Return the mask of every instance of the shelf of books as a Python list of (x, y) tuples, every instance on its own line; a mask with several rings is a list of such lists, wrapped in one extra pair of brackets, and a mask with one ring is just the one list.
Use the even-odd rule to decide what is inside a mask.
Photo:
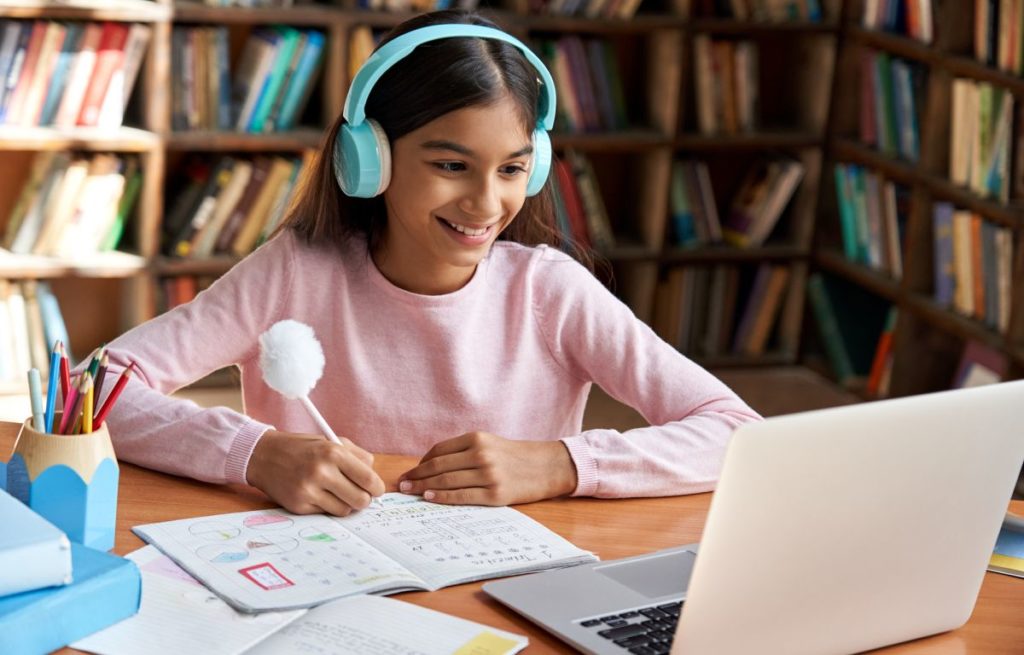
[[(825, 175), (815, 239), (816, 291), (809, 295), (812, 328), (804, 346), (804, 356), (825, 364), (837, 380), (869, 397), (912, 394), (1024, 376), (1024, 294), (1019, 283), (1024, 267), (1019, 241), (1024, 222), (1023, 156), (1015, 135), (1024, 89), (1020, 77), (1024, 64), (1017, 37), (1024, 15), (1024, 3), (990, 1), (933, 3), (928, 0), (885, 1), (848, 2), (841, 29), (846, 38), (838, 60)], [(849, 306), (861, 306), (857, 314), (849, 313)]]
[[(331, 121), (340, 112), (349, 80), (384, 31), (432, 4), (350, 0), (284, 6), (270, 0), (244, 8), (212, 3), (133, 0), (46, 2), (0, 2), (0, 170), (9, 181), (0, 192), (0, 322), (10, 334), (13, 291), (46, 285), (68, 316), (73, 351), (81, 355), (130, 327), (193, 297), (273, 233)], [(708, 2), (704, 0), (631, 0), (574, 3), (508, 0), (479, 8), (524, 40), (549, 64), (558, 87), (558, 119), (552, 138), (558, 161), (553, 178), (558, 226), (567, 240), (592, 247), (600, 257), (599, 273), (635, 312), (685, 353), (713, 365), (795, 363), (800, 350), (804, 299), (827, 132), (842, 0)]]

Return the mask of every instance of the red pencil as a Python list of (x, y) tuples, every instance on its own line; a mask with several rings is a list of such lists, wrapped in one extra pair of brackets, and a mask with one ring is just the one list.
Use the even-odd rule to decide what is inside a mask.
[(58, 340), (57, 345), (60, 358), (60, 380), (62, 395), (62, 399), (66, 405), (69, 391), (71, 387), (70, 372), (69, 363), (65, 348), (62, 342)]
[(84, 396), (88, 386), (92, 385), (91, 377), (87, 371), (80, 376), (77, 386), (72, 388), (70, 403), (65, 403), (61, 424), (61, 434), (74, 434), (74, 426), (78, 418), (84, 400)]
[(93, 426), (94, 431), (99, 429), (102, 425), (107, 415), (128, 381), (135, 366), (133, 361), (122, 373), (119, 377), (117, 382), (108, 396), (102, 407), (96, 415)]

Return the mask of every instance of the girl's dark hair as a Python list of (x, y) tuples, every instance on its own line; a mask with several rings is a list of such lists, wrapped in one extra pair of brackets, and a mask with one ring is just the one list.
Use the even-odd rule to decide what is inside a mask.
[[(376, 82), (367, 100), (366, 115), (378, 122), (391, 142), (452, 111), (471, 106), (491, 104), (508, 95), (517, 104), (525, 132), (531, 135), (536, 125), (540, 88), (535, 70), (518, 49), (510, 44), (495, 40), (455, 37), (422, 44), (410, 55), (395, 64)], [(327, 243), (341, 246), (354, 237), (364, 238), (371, 252), (380, 244), (387, 218), (383, 196), (367, 199), (345, 196), (336, 182), (332, 161), (335, 140), (344, 121), (339, 114), (326, 134), (317, 156), (300, 181), (293, 200), (280, 229), (291, 229), (309, 243)], [(498, 238), (528, 245), (547, 244), (562, 248), (592, 270), (592, 255), (561, 235), (554, 224), (554, 204), (550, 178), (540, 193), (527, 199), (516, 218)], [(448, 10), (423, 14), (406, 21), (387, 34), (381, 44), (413, 30), (435, 24), (466, 24), (497, 27), (494, 23), (472, 12)]]

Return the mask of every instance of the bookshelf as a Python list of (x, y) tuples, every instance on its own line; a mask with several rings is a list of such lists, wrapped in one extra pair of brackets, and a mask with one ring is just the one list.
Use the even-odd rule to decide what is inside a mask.
[[(1021, 184), (1023, 150), (1017, 144), (1024, 78), (997, 65), (975, 59), (975, 2), (933, 1), (934, 37), (929, 43), (904, 34), (868, 27), (864, 21), (866, 0), (846, 0), (839, 24), (839, 49), (826, 148), (826, 181), (821, 192), (812, 261), (815, 268), (828, 276), (862, 290), (896, 310), (887, 395), (898, 396), (939, 390), (951, 387), (967, 345), (979, 344), (1005, 363), (1007, 379), (1024, 376), (1024, 290), (1017, 281), (1024, 279), (1024, 260), (1020, 248), (1024, 217), (1024, 191)], [(942, 299), (936, 269), (942, 256), (938, 246), (935, 207), (944, 204), (979, 217), (982, 224), (1007, 231), (1013, 245), (1012, 257), (1000, 258), (1010, 290), (998, 290), (988, 269), (984, 270), (983, 296), (1005, 306), (1009, 319), (1003, 327), (980, 315), (971, 316)], [(842, 230), (843, 220), (833, 169), (836, 164), (857, 167), (905, 189), (905, 203), (900, 214), (902, 233), (902, 276), (851, 258)], [(953, 180), (958, 158), (952, 136), (956, 79), (965, 79), (972, 85), (990, 85), (992, 98), (1012, 98), (1006, 153), (1006, 170), (993, 178), (1006, 184), (1007, 194), (985, 193)], [(865, 142), (862, 121), (865, 109), (864, 60), (879, 53), (921, 72), (919, 85), (915, 90), (920, 147), (916, 160)], [(820, 354), (825, 348), (813, 324), (805, 327), (810, 336), (805, 342), (805, 362), (829, 370)], [(858, 375), (846, 383), (867, 397), (876, 396)], [(993, 99), (992, 117), (1002, 117)], [(986, 137), (997, 143), (994, 130)], [(981, 257), (983, 267), (991, 257)]]
[[(741, 295), (747, 294), (760, 264), (787, 269), (785, 288), (762, 349), (755, 354), (726, 349), (713, 354), (682, 350), (707, 365), (790, 364), (798, 361), (806, 281), (829, 127), (832, 81), (841, 33), (841, 0), (822, 0), (820, 19), (772, 21), (690, 15), (690, 0), (646, 0), (629, 20), (534, 14), (529, 0), (506, 0), (479, 10), (527, 42), (568, 37), (612, 43), (622, 74), (629, 124), (627, 129), (552, 133), (556, 154), (574, 150), (592, 161), (617, 244), (602, 253), (614, 274), (613, 288), (644, 321), (653, 321), (659, 286), (675, 268), (742, 268)], [(176, 192), (171, 183), (189, 155), (250, 158), (260, 155), (298, 156), (319, 144), (326, 125), (341, 111), (349, 79), (349, 41), (358, 25), (385, 30), (412, 16), (410, 12), (361, 11), (353, 0), (307, 4), (286, 8), (234, 8), (165, 0), (72, 0), (58, 3), (18, 0), (0, 3), (0, 19), (141, 22), (153, 28), (141, 73), (121, 129), (0, 128), (0, 174), (13, 181), (0, 195), (0, 221), (6, 220), (35, 151), (136, 153), (141, 159), (142, 189), (121, 251), (71, 261), (32, 256), (5, 257), (0, 262), (0, 278), (50, 280), (66, 316), (75, 353), (83, 353), (160, 312), (163, 280), (185, 275), (215, 279), (239, 260), (229, 254), (186, 260), (162, 255), (161, 227)], [(173, 35), (176, 28), (224, 27), (232, 60), (236, 59), (248, 35), (272, 24), (320, 30), (325, 38), (322, 62), (307, 106), (293, 130), (258, 133), (210, 129), (174, 130)], [(804, 174), (765, 243), (743, 249), (718, 243), (683, 248), (670, 239), (670, 188), (673, 163), (686, 158), (706, 162), (713, 174), (711, 188), (719, 210), (726, 214), (752, 161), (780, 156), (800, 163)], [(732, 133), (705, 133), (698, 128), (694, 44), (700, 37), (719, 42), (749, 41), (758, 52), (759, 75), (753, 80), (760, 104), (753, 129)], [(747, 298), (740, 297), (735, 318), (738, 322)]]

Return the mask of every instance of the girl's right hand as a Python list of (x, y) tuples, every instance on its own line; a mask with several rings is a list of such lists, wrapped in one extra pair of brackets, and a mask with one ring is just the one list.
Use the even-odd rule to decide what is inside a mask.
[(372, 467), (373, 456), (347, 439), (341, 438), (342, 444), (336, 444), (319, 435), (295, 434), (268, 430), (257, 442), (249, 461), (246, 476), (248, 483), (262, 491), (288, 511), (298, 514), (326, 513), (342, 517), (368, 506), (373, 498), (384, 493), (385, 485)]

